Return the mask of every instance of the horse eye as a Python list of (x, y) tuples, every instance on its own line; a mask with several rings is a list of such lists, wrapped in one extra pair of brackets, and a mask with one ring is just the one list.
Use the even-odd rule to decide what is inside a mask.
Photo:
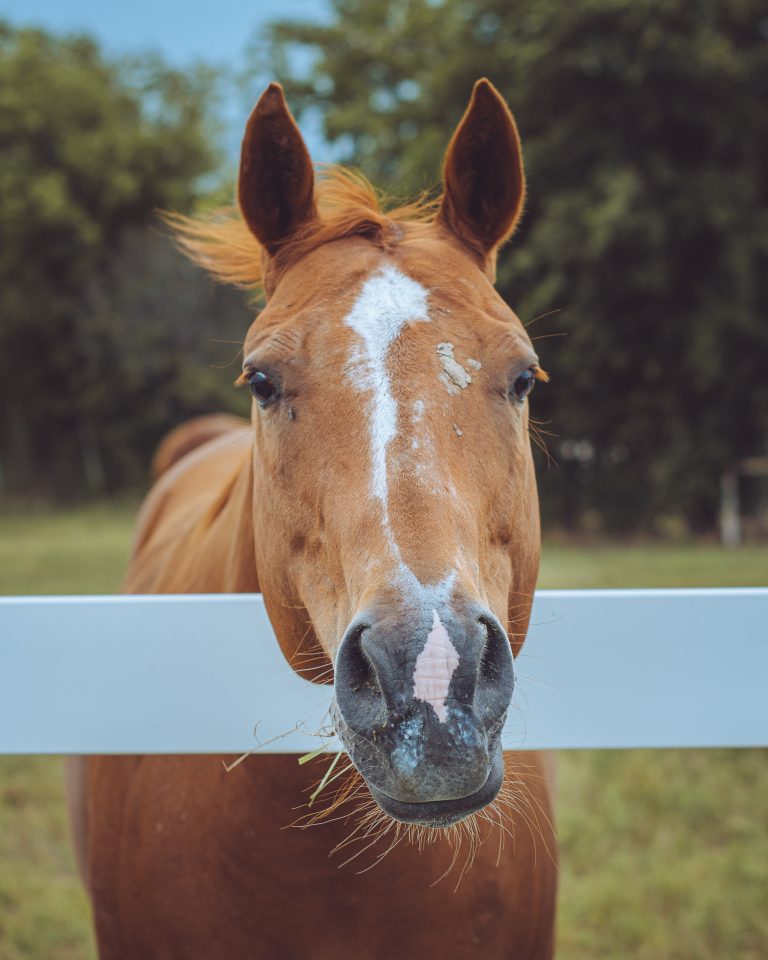
[(535, 372), (531, 369), (527, 369), (517, 377), (512, 385), (512, 392), (516, 400), (523, 401), (531, 392), (535, 384)]
[(274, 382), (268, 378), (268, 376), (261, 371), (255, 370), (247, 374), (247, 381), (250, 387), (252, 394), (261, 407), (265, 407), (277, 397), (278, 390)]

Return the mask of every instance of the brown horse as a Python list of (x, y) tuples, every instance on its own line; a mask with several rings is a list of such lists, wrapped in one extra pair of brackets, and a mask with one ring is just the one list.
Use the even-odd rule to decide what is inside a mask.
[[(541, 754), (503, 754), (500, 737), (514, 684), (513, 660), (525, 638), (539, 559), (538, 505), (528, 430), (528, 394), (542, 370), (523, 325), (493, 289), (497, 248), (515, 229), (525, 196), (522, 162), (515, 121), (494, 87), (481, 80), (447, 150), (442, 198), (385, 211), (364, 179), (334, 168), (316, 181), (306, 148), (277, 84), (263, 94), (246, 127), (239, 178), (239, 209), (176, 224), (187, 251), (222, 280), (263, 288), (268, 302), (245, 337), (242, 381), (253, 391), (252, 425), (200, 424), (200, 446), (180, 458), (172, 442), (163, 472), (142, 509), (126, 592), (262, 592), (280, 646), (293, 667), (334, 683), (333, 723), (350, 759), (327, 775), (314, 804), (296, 814), (331, 759), (299, 766), (296, 756), (254, 755), (227, 773), (220, 757), (107, 757), (86, 759), (70, 772), (73, 821), (102, 960), (249, 960), (253, 958), (550, 958), (553, 952), (556, 870), (547, 761)], [(297, 820), (307, 829), (282, 829)]]

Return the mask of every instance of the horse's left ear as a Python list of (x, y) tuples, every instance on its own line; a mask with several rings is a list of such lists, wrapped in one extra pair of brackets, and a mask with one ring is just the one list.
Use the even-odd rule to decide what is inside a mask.
[(525, 183), (520, 142), (514, 118), (500, 94), (486, 78), (476, 81), (469, 105), (453, 136), (446, 153), (443, 172), (444, 190), (438, 218), (480, 259), (489, 276), (494, 276), (496, 250), (512, 233), (521, 215), (525, 194)]
[(242, 145), (238, 187), (238, 198), (241, 211), (250, 230), (270, 255), (276, 254), (280, 246), (316, 215), (316, 210), (313, 197), (314, 173), (308, 150), (286, 103), (282, 87), (273, 82), (261, 96), (249, 119)]

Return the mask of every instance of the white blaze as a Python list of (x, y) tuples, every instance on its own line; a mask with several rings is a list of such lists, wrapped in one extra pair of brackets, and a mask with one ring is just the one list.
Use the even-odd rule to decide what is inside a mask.
[(437, 611), (433, 609), (433, 625), (427, 637), (426, 644), (416, 660), (414, 675), (414, 698), (427, 702), (432, 706), (440, 722), (445, 722), (447, 718), (447, 709), (446, 702), (451, 680), (459, 662), (458, 653), (452, 643), (445, 627), (440, 620)]
[[(449, 571), (441, 582), (434, 585), (423, 585), (403, 561), (390, 526), (388, 503), (389, 493), (387, 463), (387, 447), (397, 434), (398, 408), (392, 392), (387, 366), (389, 350), (405, 327), (416, 322), (431, 322), (428, 310), (428, 290), (388, 263), (366, 279), (344, 323), (356, 333), (359, 339), (350, 356), (347, 373), (359, 391), (368, 395), (368, 413), (371, 457), (370, 496), (379, 502), (386, 541), (396, 565), (394, 579), (402, 591), (419, 607), (427, 609), (447, 603), (454, 585), (456, 571)], [(410, 448), (420, 451), (422, 458), (431, 458), (432, 442), (423, 425), (426, 406), (421, 398), (413, 403), (412, 421), (416, 431)]]
[(431, 321), (427, 309), (428, 290), (392, 266), (386, 265), (366, 280), (350, 312), (343, 322), (356, 332), (361, 341), (352, 355), (349, 373), (359, 390), (370, 393), (369, 409), (371, 445), (371, 471), (370, 490), (372, 497), (380, 501), (385, 532), (391, 548), (399, 560), (399, 554), (389, 527), (387, 463), (387, 446), (397, 433), (397, 404), (392, 394), (386, 363), (390, 347), (405, 326), (411, 323)]

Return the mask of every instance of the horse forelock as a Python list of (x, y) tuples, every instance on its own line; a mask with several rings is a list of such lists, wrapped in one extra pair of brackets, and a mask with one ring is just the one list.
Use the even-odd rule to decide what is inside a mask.
[[(433, 222), (438, 210), (438, 202), (425, 194), (408, 203), (394, 203), (377, 190), (361, 172), (336, 165), (318, 166), (315, 192), (318, 214), (283, 242), (274, 257), (274, 267), (283, 271), (324, 244), (351, 237), (362, 237), (383, 248), (395, 246), (403, 236), (403, 224), (427, 225)], [(202, 215), (193, 217), (167, 212), (162, 216), (174, 233), (177, 245), (193, 261), (223, 282), (258, 291), (265, 286), (265, 262), (264, 249), (246, 224), (238, 207), (233, 205), (218, 208)]]

